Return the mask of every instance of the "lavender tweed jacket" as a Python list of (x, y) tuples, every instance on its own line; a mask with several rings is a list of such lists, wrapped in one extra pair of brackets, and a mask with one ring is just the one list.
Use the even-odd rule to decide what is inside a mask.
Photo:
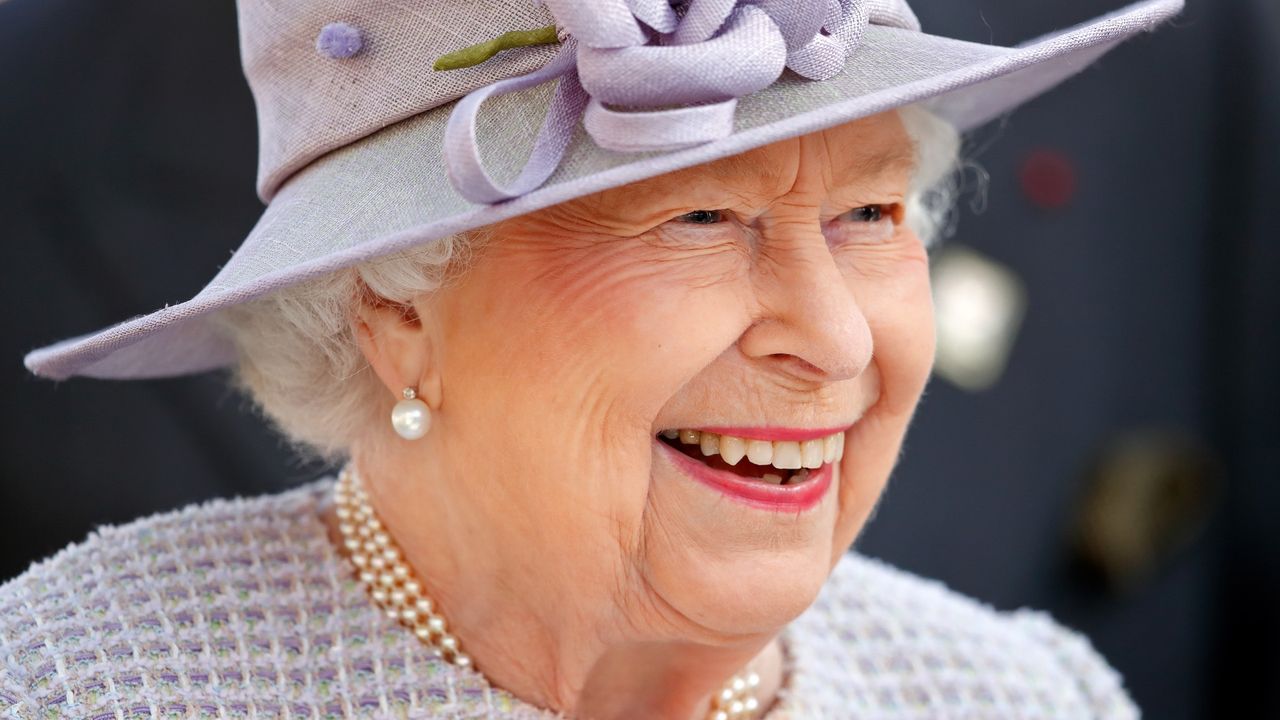
[[(0, 586), (0, 718), (293, 718), (546, 718), (552, 716), (486, 684), (480, 675), (440, 662), (406, 630), (384, 616), (364, 594), (347, 559), (334, 551), (319, 514), (328, 502), (334, 478), (327, 477), (281, 493), (254, 498), (217, 500), (98, 531)], [(1032, 611), (1001, 612), (872, 559), (851, 554), (841, 561), (815, 604), (786, 629), (787, 674), (783, 695), (765, 717), (769, 720), (951, 718), (1135, 718), (1138, 714), (1115, 673), (1081, 636)]]

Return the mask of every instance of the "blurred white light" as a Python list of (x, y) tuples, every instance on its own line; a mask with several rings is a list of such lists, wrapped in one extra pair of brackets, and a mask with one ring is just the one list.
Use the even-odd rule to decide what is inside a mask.
[(937, 351), (935, 371), (958, 386), (973, 391), (983, 390), (993, 385), (1003, 373), (1025, 311), (1026, 291), (1023, 282), (1012, 270), (963, 246), (950, 246), (938, 251), (931, 263), (931, 270), (937, 330)]

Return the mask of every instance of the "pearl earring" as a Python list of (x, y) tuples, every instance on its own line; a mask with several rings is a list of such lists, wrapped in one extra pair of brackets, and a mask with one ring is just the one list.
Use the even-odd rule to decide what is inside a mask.
[(396, 403), (391, 414), (391, 423), (396, 433), (406, 440), (416, 440), (425, 435), (429, 429), (431, 424), (430, 410), (427, 404), (417, 397), (414, 387), (406, 387), (403, 391), (403, 399)]

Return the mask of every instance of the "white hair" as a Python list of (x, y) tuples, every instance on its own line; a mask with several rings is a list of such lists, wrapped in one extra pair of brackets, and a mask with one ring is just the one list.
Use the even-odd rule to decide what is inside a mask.
[[(356, 308), (372, 300), (408, 306), (419, 295), (434, 292), (464, 274), (476, 251), (488, 236), (487, 227), (429, 242), (278, 290), (271, 294), (222, 311), (214, 317), (239, 352), (231, 381), (289, 442), (297, 455), (337, 463), (348, 457), (351, 446), (379, 423), (386, 423), (394, 396), (381, 384), (356, 343), (353, 321)], [(959, 135), (951, 125), (919, 107), (909, 106), (898, 111), (917, 151), (917, 167), (906, 209), (907, 222), (926, 244), (931, 246), (949, 227), (956, 188), (955, 178), (960, 144)]]
[(918, 106), (912, 105), (899, 109), (899, 117), (916, 148), (916, 168), (906, 205), (906, 217), (908, 224), (928, 247), (933, 247), (938, 241), (954, 232), (954, 211), (960, 188), (960, 163), (961, 137), (953, 125)]

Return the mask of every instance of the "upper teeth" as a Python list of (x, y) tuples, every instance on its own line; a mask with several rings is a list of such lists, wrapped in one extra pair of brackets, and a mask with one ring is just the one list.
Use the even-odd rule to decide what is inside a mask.
[(804, 441), (773, 441), (747, 439), (693, 429), (663, 430), (662, 435), (669, 439), (679, 439), (682, 444), (698, 444), (704, 457), (719, 454), (729, 465), (735, 465), (745, 457), (753, 464), (781, 469), (819, 468), (822, 464), (839, 460), (843, 457), (844, 433), (838, 433), (822, 438)]

